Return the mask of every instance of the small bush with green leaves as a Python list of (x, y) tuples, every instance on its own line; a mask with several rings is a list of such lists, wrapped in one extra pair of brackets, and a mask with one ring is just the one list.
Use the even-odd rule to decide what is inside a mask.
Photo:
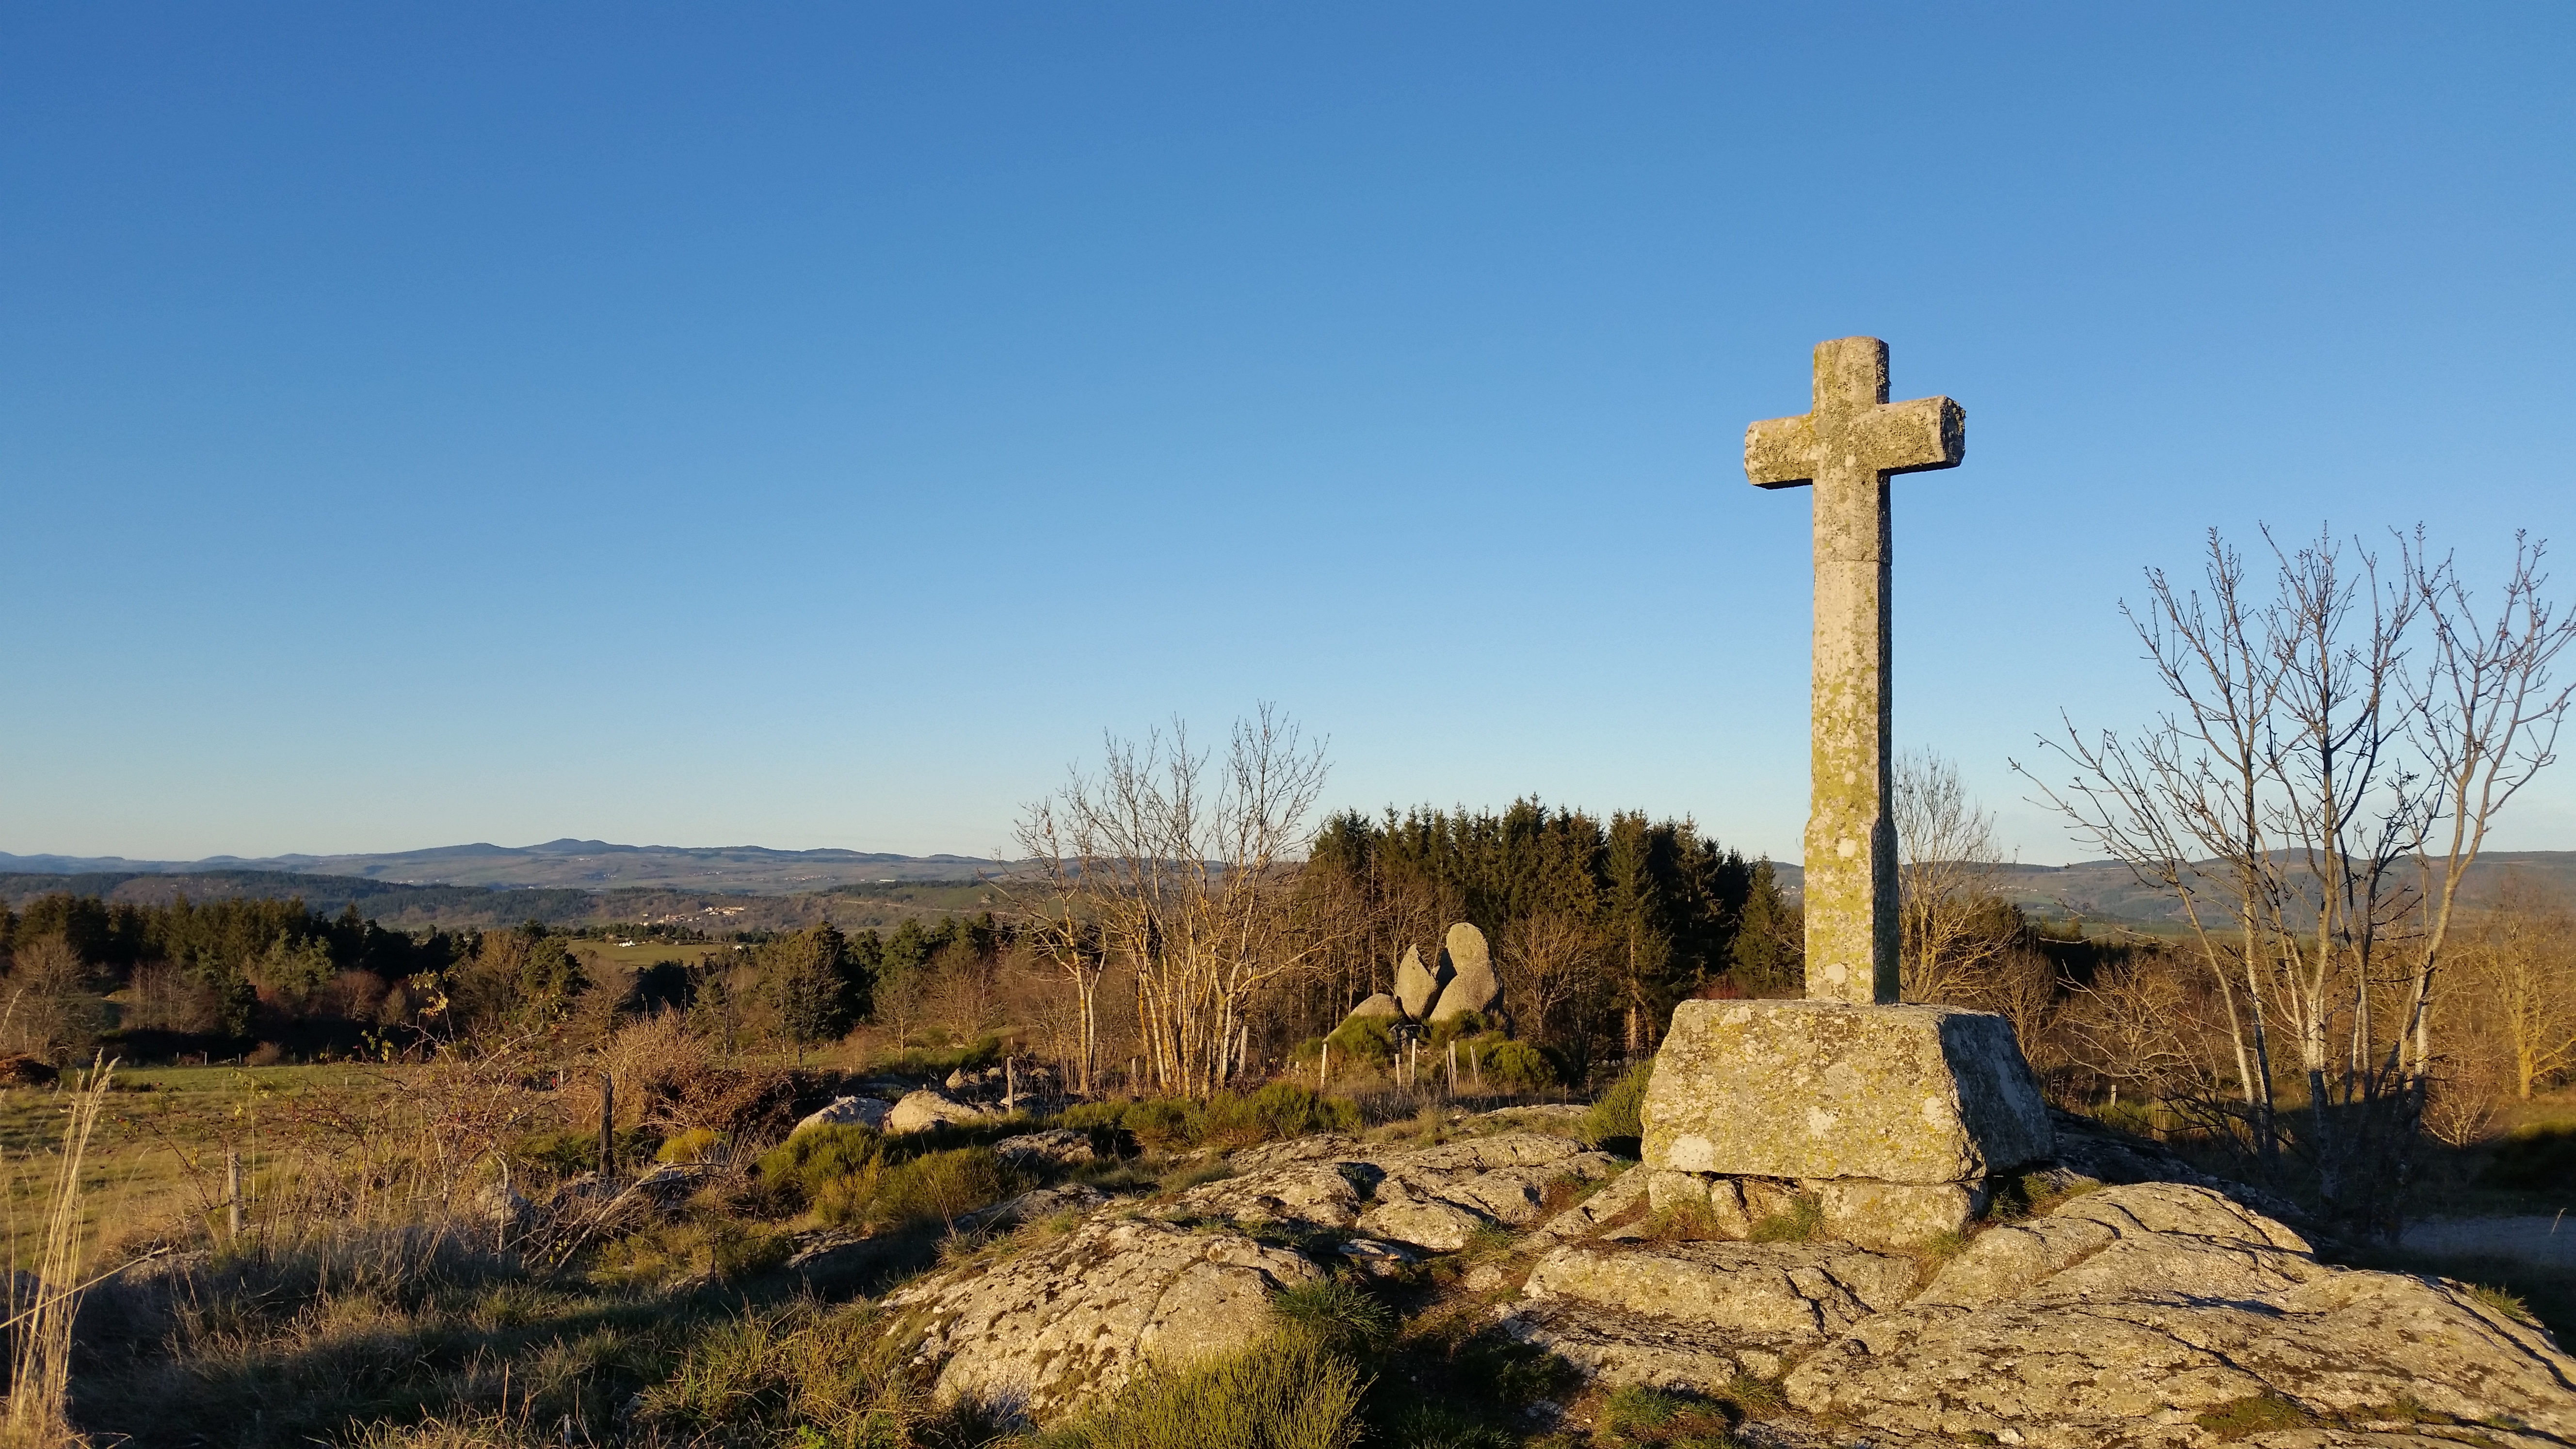
[(705, 1127), (693, 1127), (678, 1133), (663, 1142), (655, 1154), (655, 1160), (664, 1163), (693, 1163), (709, 1161), (719, 1157), (727, 1139), (724, 1133)]
[(1361, 1120), (1358, 1106), (1348, 1099), (1321, 1096), (1306, 1087), (1291, 1083), (1271, 1083), (1246, 1096), (1219, 1092), (1206, 1106), (1202, 1140), (1216, 1146), (1243, 1146), (1265, 1141), (1282, 1140), (1320, 1131), (1357, 1131)]

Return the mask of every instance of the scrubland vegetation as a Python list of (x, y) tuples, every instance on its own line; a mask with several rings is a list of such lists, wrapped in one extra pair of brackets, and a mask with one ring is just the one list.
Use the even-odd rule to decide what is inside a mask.
[[(1340, 814), (1309, 831), (1323, 760), (1267, 714), (1240, 726), (1220, 759), (1175, 738), (1122, 747), (1024, 817), (1028, 872), (994, 884), (996, 910), (847, 933), (829, 924), (718, 941), (671, 930), (394, 930), (273, 900), (127, 906), (60, 894), (0, 915), (0, 1029), (16, 1299), (7, 1433), (26, 1443), (968, 1445), (1014, 1432), (938, 1403), (872, 1294), (937, 1262), (1010, 1252), (1063, 1223), (997, 1224), (985, 1208), (1066, 1179), (1152, 1196), (1222, 1176), (1226, 1151), (1312, 1131), (1437, 1135), (1458, 1102), (1591, 1101), (1585, 1136), (1633, 1152), (1648, 1058), (1677, 1000), (1794, 993), (1802, 961), (1798, 912), (1771, 871), (1676, 821), (1548, 807)], [(2050, 794), (2119, 861), (2186, 907), (2181, 933), (2108, 936), (2033, 918), (2003, 899), (1991, 821), (1940, 759), (1909, 756), (1898, 773), (1905, 997), (2004, 1014), (2051, 1098), (2295, 1201), (2353, 1259), (2425, 1267), (2393, 1244), (2411, 1217), (2563, 1210), (2576, 1177), (2576, 914), (2529, 879), (2474, 902), (2459, 887), (2498, 808), (2546, 762), (2569, 696), (2545, 677), (2569, 626), (2537, 605), (2530, 555), (2501, 614), (2484, 621), (2413, 546), (2395, 591), (2352, 583), (2333, 548), (2282, 554), (2277, 602), (2252, 604), (2242, 564), (2214, 540), (2207, 602), (2163, 585), (2140, 629), (2184, 708), (2142, 738), (2068, 736)], [(1562, 1366), (1493, 1341), (1461, 1281), (1474, 1249), (1384, 1282), (1330, 1282), (1281, 1299), (1274, 1332), (1237, 1357), (1146, 1376), (1099, 1413), (1036, 1442), (1065, 1445), (1505, 1445), (1546, 1440), (1518, 1410), (1570, 1392)], [(1349, 1009), (1463, 919), (1494, 942), (1503, 1004), (1403, 1041)], [(1593, 1406), (1596, 1444), (1719, 1443), (1765, 1385), (1726, 1400), (1625, 1392)], [(788, 1131), (833, 1096), (947, 1082), (997, 1109), (972, 1124), (889, 1137), (856, 1125)], [(2450, 1261), (2520, 1313), (2576, 1323), (2576, 1282), (2526, 1263)], [(995, 1142), (1041, 1126), (1086, 1133), (1095, 1155), (1073, 1167), (999, 1157)], [(2426, 619), (2448, 621), (2408, 664), (2399, 643)], [(1792, 1210), (1759, 1231), (1796, 1239), (1816, 1226)], [(2245, 666), (2212, 686), (2191, 671), (2212, 658)]]

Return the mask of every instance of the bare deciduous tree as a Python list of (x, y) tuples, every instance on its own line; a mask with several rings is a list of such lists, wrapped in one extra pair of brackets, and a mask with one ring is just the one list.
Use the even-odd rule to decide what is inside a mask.
[(1902, 995), (1909, 1002), (1965, 1002), (1978, 995), (1994, 965), (2014, 940), (1994, 927), (2003, 857), (1993, 835), (1993, 816), (1967, 794), (1955, 763), (1927, 750), (1902, 754), (1896, 762), (1891, 810), (1898, 830)]
[(2243, 558), (2211, 532), (2201, 593), (2150, 570), (2147, 608), (2128, 612), (2171, 707), (2155, 725), (2131, 737), (2076, 731), (2040, 743), (2073, 769), (2062, 785), (2032, 780), (2084, 838), (2175, 899), (2225, 1010), (2245, 1124), (2265, 1163), (2284, 1139), (2274, 1059), (2283, 1042), (2295, 1057), (2306, 1111), (2295, 1141), (2312, 1163), (2327, 1204), (2383, 1228), (2385, 1196), (2420, 1122), (2432, 1059), (2430, 1019), (2459, 881), (2481, 849), (2496, 814), (2550, 757), (2570, 692), (2550, 682), (2550, 667), (2576, 627), (2540, 599), (2542, 546), (2519, 539), (2497, 616), (2482, 622), (2448, 560), (2430, 560), (2419, 532), (2401, 540), (2398, 577), (2383, 578), (2373, 555), (2327, 537), (2292, 551), (2274, 544), (2273, 596), (2251, 598)]
[(1175, 722), (1169, 739), (1154, 732), (1141, 744), (1108, 738), (1101, 772), (1074, 775), (1055, 795), (1025, 809), (1018, 834), (1024, 852), (1038, 866), (1051, 902), (1032, 918), (1061, 923), (1040, 936), (1078, 980), (1097, 967), (1078, 964), (1084, 933), (1097, 931), (1100, 960), (1116, 954), (1133, 962), (1143, 1056), (1163, 1089), (1205, 1096), (1238, 1072), (1246, 1009), (1260, 988), (1316, 960), (1326, 937), (1295, 918), (1293, 865), (1303, 852), (1328, 767), (1322, 746), (1304, 747), (1295, 726), (1266, 706), (1235, 726), (1222, 761), (1190, 749), (1185, 725)]
[(1570, 912), (1548, 909), (1512, 922), (1505, 930), (1500, 959), (1505, 1001), (1520, 1035), (1531, 1040), (1550, 1040), (1550, 1033), (1601, 993), (1604, 944), (1592, 921)]
[[(2509, 873), (2495, 901), (2480, 915), (2464, 944), (2465, 983), (2474, 999), (2468, 1012), (2445, 1012), (2446, 1019), (2476, 1013), (2474, 1029), (2492, 1033), (2517, 1098), (2529, 1100), (2540, 1083), (2576, 1065), (2576, 920), (2563, 900), (2544, 896), (2518, 871)], [(2455, 1060), (2468, 1060), (2483, 1054), (2470, 1050), (2451, 1053)]]

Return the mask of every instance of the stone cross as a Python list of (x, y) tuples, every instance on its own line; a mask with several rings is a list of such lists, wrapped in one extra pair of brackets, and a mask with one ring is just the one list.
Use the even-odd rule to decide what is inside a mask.
[(1804, 909), (1807, 995), (1856, 1004), (1891, 1003), (1898, 999), (1897, 838), (1891, 814), (1890, 475), (1957, 467), (1964, 455), (1964, 412), (1946, 396), (1889, 404), (1888, 347), (1876, 338), (1855, 337), (1823, 342), (1814, 349), (1813, 408), (1802, 416), (1755, 422), (1745, 434), (1745, 467), (1751, 483), (1764, 489), (1813, 484), (1814, 617), (1811, 698), (1811, 813), (1804, 843)]

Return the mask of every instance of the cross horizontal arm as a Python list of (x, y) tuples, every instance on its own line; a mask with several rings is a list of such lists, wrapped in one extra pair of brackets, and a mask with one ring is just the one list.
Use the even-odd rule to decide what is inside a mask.
[(1754, 422), (1747, 430), (1744, 449), (1746, 474), (1755, 487), (1773, 488), (1800, 486), (1812, 482), (1816, 467), (1816, 449), (1812, 414)]
[(1865, 465), (1890, 475), (1957, 467), (1964, 459), (1964, 411), (1945, 395), (1876, 405), (1854, 420), (1858, 451)]

